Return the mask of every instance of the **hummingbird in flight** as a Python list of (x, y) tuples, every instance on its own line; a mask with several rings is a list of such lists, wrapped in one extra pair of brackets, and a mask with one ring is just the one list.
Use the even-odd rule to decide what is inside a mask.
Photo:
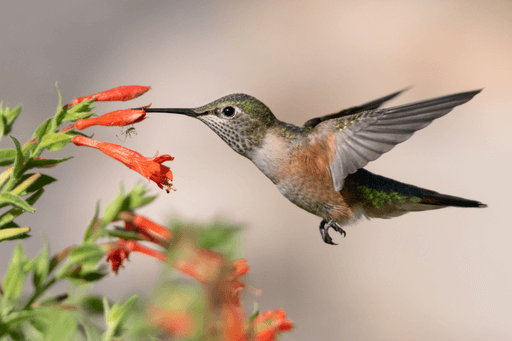
[(437, 209), (450, 206), (459, 207), (487, 207), (481, 202), (444, 194), (396, 181), (370, 172), (364, 169), (368, 162), (375, 160), (398, 144), (410, 138), (414, 132), (427, 126), (435, 119), (445, 115), (455, 107), (471, 99), (482, 90), (464, 92), (389, 108), (380, 108), (382, 104), (400, 94), (402, 90), (375, 100), (328, 115), (310, 119), (300, 127), (277, 119), (266, 105), (254, 97), (244, 94), (230, 94), (198, 108), (146, 108), (145, 112), (155, 112), (186, 115), (201, 120), (235, 151), (248, 159), (275, 184), (280, 193), (297, 206), (321, 218), (319, 229), (323, 242), (336, 246), (328, 232), (330, 228), (345, 236), (342, 226), (354, 223), (362, 217), (371, 218), (391, 218), (410, 212)]

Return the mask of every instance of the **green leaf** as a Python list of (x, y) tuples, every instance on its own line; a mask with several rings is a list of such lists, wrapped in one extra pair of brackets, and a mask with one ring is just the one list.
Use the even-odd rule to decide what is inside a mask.
[(49, 248), (46, 242), (43, 248), (38, 255), (34, 260), (34, 268), (33, 283), (36, 289), (40, 288), (44, 283), (48, 275), (50, 263)]
[(83, 243), (71, 251), (68, 258), (69, 263), (73, 265), (79, 264), (83, 265), (87, 263), (91, 263), (95, 264), (104, 257), (104, 253), (99, 246), (94, 243)]
[(44, 190), (45, 189), (41, 188), (29, 197), (26, 200), (27, 203), (32, 206), (41, 196), (44, 192)]
[(14, 162), (16, 155), (16, 149), (12, 148), (8, 148), (10, 149), (1, 149), (0, 152), (0, 166), (4, 166), (12, 164)]
[(2, 230), (3, 229), (9, 228), (20, 227), (19, 225), (13, 222), (9, 222), (2, 226)]
[(104, 214), (102, 220), (102, 225), (105, 226), (118, 217), (119, 213), (125, 209), (124, 205), (125, 201), (124, 188), (122, 184), (121, 185), (120, 192), (118, 196), (112, 201), (108, 204), (104, 211)]
[(94, 233), (96, 232), (92, 230), (96, 225), (99, 229), (99, 224), (97, 224), (98, 219), (99, 215), (99, 202), (96, 202), (94, 215), (89, 224), (84, 234), (83, 241), (83, 242), (90, 241), (94, 242), (94, 241), (100, 237), (101, 237), (102, 233)]
[(98, 281), (104, 277), (108, 274), (105, 270), (105, 266), (101, 266), (101, 269), (97, 271), (92, 271), (88, 270), (87, 272), (82, 271), (78, 274), (73, 274), (72, 276), (68, 276), (68, 279), (78, 279), (81, 281), (79, 282), (75, 282), (75, 286), (76, 286), (93, 282)]
[(6, 169), (1, 173), (0, 174), (0, 188), (2, 188), (7, 181), (8, 180), (9, 180), (12, 174), (13, 168), (14, 167), (10, 167)]
[[(81, 327), (85, 333), (86, 339), (88, 341), (96, 341), (101, 339), (102, 328), (101, 328), (94, 324), (89, 316), (78, 315), (77, 317)], [(100, 299), (101, 311), (103, 313), (103, 309), (101, 300)]]
[(37, 173), (33, 174), (23, 174), (14, 186), (14, 189), (10, 191), (12, 194), (21, 196), (25, 195), (24, 191), (40, 178), (42, 174), (40, 173)]
[(16, 156), (14, 161), (13, 172), (13, 177), (16, 178), (19, 176), (19, 173), (23, 164), (24, 160), (23, 154), (22, 153), (21, 146), (17, 139), (12, 136), (10, 136), (14, 143), (16, 147)]
[(18, 244), (15, 249), (8, 269), (6, 274), (3, 280), (3, 288), (5, 297), (17, 298), (21, 294), (26, 275), (28, 275), (23, 270), (25, 264), (27, 260), (23, 252), (22, 244)]
[(241, 228), (237, 226), (228, 226), (226, 223), (215, 222), (207, 226), (206, 226), (199, 230), (198, 239), (199, 244), (202, 248), (214, 250), (224, 254), (231, 259), (236, 255), (237, 243), (237, 239)]
[(128, 195), (129, 199), (129, 210), (133, 210), (139, 208), (148, 204), (158, 197), (156, 196), (146, 196), (147, 189), (144, 185), (136, 184), (133, 189), (132, 189)]
[(101, 250), (99, 246), (91, 242), (87, 242), (78, 246), (72, 250), (69, 254), (67, 263), (56, 273), (56, 278), (61, 278), (72, 268), (78, 265), (82, 267), (81, 271), (86, 272), (97, 267), (97, 263), (104, 257), (105, 253)]
[(50, 323), (47, 324), (47, 327), (44, 332), (45, 340), (77, 340), (77, 322), (76, 313), (72, 311), (66, 310), (60, 310), (56, 309), (46, 308)]
[(55, 130), (62, 122), (67, 110), (67, 106), (65, 107), (62, 106), (62, 97), (56, 81), (55, 85), (58, 95), (58, 104), (57, 108), (56, 113), (53, 118), (51, 124), (51, 131), (55, 131)]
[(22, 213), (23, 213), (23, 210), (17, 208), (13, 208), (0, 215), (0, 229), (6, 224), (10, 223), (11, 221)]
[(249, 322), (252, 323), (256, 317), (257, 317), (259, 313), (258, 305), (255, 301), (254, 303), (254, 306), (253, 313), (251, 314), (249, 318)]
[(52, 123), (52, 127), (54, 130), (58, 128), (61, 124), (62, 123), (67, 112), (67, 108), (66, 106), (64, 107), (60, 107), (60, 108), (54, 117)]
[(49, 118), (37, 128), (32, 137), (33, 138), (39, 137), (40, 138), (50, 132), (51, 127), (51, 123), (53, 119), (54, 118)]
[[(80, 119), (88, 118), (94, 115), (95, 116), (96, 116), (94, 113), (90, 112), (72, 112), (71, 114), (69, 110), (66, 114), (66, 115), (63, 120), (64, 121), (72, 121), (74, 122)], [(84, 104), (83, 103), (79, 104), (80, 105)], [(75, 108), (74, 106), (73, 109)]]
[(35, 212), (35, 209), (30, 206), (27, 202), (18, 196), (8, 192), (3, 192), (5, 193), (0, 194), (0, 206), (4, 203), (8, 203), (26, 211), (31, 212)]
[(137, 232), (122, 230), (108, 230), (107, 232), (109, 236), (115, 238), (119, 238), (131, 240), (140, 240), (139, 235)]
[(32, 160), (25, 165), (24, 169), (27, 170), (34, 168), (41, 167), (45, 167), (55, 165), (64, 162), (73, 158), (74, 157), (65, 157), (67, 158), (55, 159), (36, 159)]
[(89, 138), (93, 138), (94, 134), (88, 135), (83, 133), (79, 131), (72, 130), (67, 132), (66, 133), (66, 134), (72, 137), (77, 136), (81, 136)]
[[(24, 174), (18, 183), (19, 183), (11, 193), (22, 196), (32, 193), (51, 183), (57, 181), (56, 179), (47, 175), (39, 173), (35, 173), (41, 175), (30, 184), (27, 184), (24, 189), (21, 186), (28, 182), (31, 177), (36, 174)], [(19, 187), (22, 191), (17, 191)]]
[(7, 228), (0, 230), (0, 241), (18, 239), (23, 238), (23, 235), (26, 235), (29, 231), (30, 233), (30, 227), (19, 227), (17, 228)]
[(31, 153), (35, 150), (39, 143), (39, 139), (33, 139), (29, 141), (22, 146), (22, 152), (26, 160), (30, 160)]
[(46, 148), (51, 151), (56, 151), (61, 149), (65, 147), (70, 141), (72, 137), (66, 134), (58, 133), (48, 133), (42, 137), (41, 141), (38, 147), (38, 149), (42, 150), (42, 148)]
[(0, 141), (2, 137), (6, 135), (6, 126), (5, 117), (1, 116), (0, 117)]
[(96, 107), (93, 105), (94, 99), (88, 99), (90, 100), (85, 100), (80, 103), (79, 104), (68, 109), (65, 116), (64, 115), (63, 121), (75, 121), (79, 119), (86, 118), (90, 117), (90, 116), (94, 115), (91, 111)]
[[(24, 310), (18, 311), (14, 310), (7, 315), (2, 317), (4, 321), (0, 321), (0, 336), (3, 334), (1, 333), (9, 329), (9, 333), (11, 333), (17, 329), (27, 322), (34, 319), (38, 317), (38, 311), (32, 310)], [(1, 322), (4, 322), (8, 328), (2, 329)], [(26, 340), (23, 337), (22, 340)], [(5, 339), (1, 339), (2, 341)]]
[(6, 117), (7, 123), (11, 125), (16, 120), (20, 113), (22, 108), (23, 107), (19, 106), (13, 109), (9, 109), (8, 106), (4, 112), (3, 116)]
[(60, 90), (58, 86), (58, 84), (59, 83), (55, 82), (55, 86), (58, 94), (58, 108), (61, 108), (62, 106), (62, 98)]
[(4, 131), (4, 136), (10, 133), (12, 129), (14, 122), (19, 115), (21, 111), (21, 106), (19, 106), (12, 110), (8, 107), (7, 106), (5, 111), (4, 111), (2, 116), (5, 118), (5, 122), (3, 133)]
[(44, 340), (44, 334), (48, 327), (51, 322), (50, 318), (47, 313), (49, 309), (45, 307), (43, 308), (39, 308), (31, 310), (25, 310), (21, 312), (29, 311), (35, 315), (29, 316), (28, 323), (24, 323), (23, 330), (26, 334), (25, 335), (26, 338), (32, 340)]
[(121, 306), (116, 302), (110, 309), (106, 297), (104, 297), (104, 303), (105, 317), (107, 328), (107, 330), (104, 334), (104, 341), (110, 341), (114, 337), (120, 337), (124, 328), (124, 324), (128, 321), (129, 315), (137, 300), (137, 296), (136, 295), (132, 297)]
[(87, 313), (94, 314), (99, 314), (104, 312), (103, 305), (103, 301), (101, 297), (102, 296), (95, 295), (91, 295), (86, 297), (82, 300), (82, 301), (80, 305), (81, 309), (85, 310)]

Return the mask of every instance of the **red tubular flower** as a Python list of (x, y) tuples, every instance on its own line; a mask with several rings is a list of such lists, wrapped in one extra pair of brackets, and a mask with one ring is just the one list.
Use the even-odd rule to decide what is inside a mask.
[(125, 230), (130, 231), (135, 231), (139, 233), (145, 237), (149, 241), (165, 248), (167, 248), (168, 244), (172, 237), (171, 231), (163, 226), (158, 224), (143, 216), (133, 214), (133, 213), (128, 211), (124, 211), (119, 213), (119, 219), (124, 220), (125, 222)]
[(129, 109), (125, 110), (119, 110), (108, 113), (98, 117), (83, 119), (78, 120), (75, 124), (76, 129), (82, 130), (91, 126), (97, 125), (104, 126), (124, 126), (140, 122), (145, 119), (147, 113), (143, 110), (136, 110)]
[(142, 230), (137, 227), (132, 223), (128, 221), (125, 221), (125, 230), (128, 231), (136, 231), (142, 235), (146, 240), (158, 245), (164, 247), (168, 246), (166, 244), (164, 245), (160, 239), (155, 237), (151, 234), (144, 230)]
[(193, 277), (203, 284), (211, 283), (218, 279), (220, 272), (221, 274), (222, 267), (226, 264), (226, 260), (222, 255), (210, 250), (196, 248), (192, 248), (186, 252), (191, 256), (185, 258), (179, 258), (173, 265), (175, 268), (183, 273)]
[(163, 226), (160, 225), (152, 221), (145, 217), (140, 215), (136, 215), (133, 219), (133, 224), (141, 230), (158, 235), (160, 237), (168, 241), (171, 239), (172, 235), (171, 231)]
[(139, 252), (155, 258), (165, 262), (167, 261), (167, 257), (165, 253), (154, 250), (141, 245), (137, 241), (131, 240), (119, 239), (117, 242), (110, 244), (110, 250), (107, 256), (106, 261), (112, 263), (112, 272), (115, 272), (117, 274), (119, 267), (121, 267), (125, 259), (128, 259), (130, 252)]
[(226, 284), (228, 288), (225, 293), (224, 302), (222, 309), (222, 313), (224, 340), (234, 341), (239, 340), (246, 340), (247, 338), (245, 334), (245, 321), (244, 314), (240, 299), (240, 295), (245, 287), (245, 284), (239, 279), (248, 273), (249, 269), (246, 259), (238, 259), (233, 262), (233, 269), (231, 274), (227, 276), (227, 282)]
[(94, 101), (125, 101), (133, 99), (140, 96), (152, 88), (148, 86), (121, 86), (115, 88), (87, 96), (75, 98), (69, 105), (69, 107), (74, 106), (80, 103), (84, 100), (94, 99)]
[(223, 340), (228, 341), (246, 341), (247, 337), (244, 328), (244, 317), (242, 308), (239, 306), (231, 304), (224, 304), (222, 308), (221, 317), (222, 315), (223, 336)]
[(136, 171), (146, 178), (154, 182), (162, 189), (164, 189), (168, 192), (173, 189), (171, 181), (173, 180), (173, 175), (171, 170), (166, 166), (161, 164), (166, 161), (171, 161), (175, 158), (167, 154), (165, 154), (158, 156), (158, 152), (153, 158), (147, 158), (134, 151), (116, 144), (101, 142), (78, 135), (72, 138), (72, 142), (78, 146), (89, 146), (100, 150), (107, 155), (125, 164), (127, 167)]

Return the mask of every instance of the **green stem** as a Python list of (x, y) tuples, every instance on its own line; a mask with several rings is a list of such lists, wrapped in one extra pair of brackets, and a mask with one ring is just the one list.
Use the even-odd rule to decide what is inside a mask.
[(50, 280), (42, 287), (41, 287), (34, 292), (30, 299), (24, 307), (23, 310), (28, 309), (41, 295), (42, 294), (57, 281), (55, 277)]

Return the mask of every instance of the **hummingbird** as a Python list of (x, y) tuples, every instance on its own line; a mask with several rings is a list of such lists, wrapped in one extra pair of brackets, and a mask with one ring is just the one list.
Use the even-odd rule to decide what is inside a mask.
[(482, 90), (470, 91), (388, 108), (379, 108), (386, 102), (402, 93), (405, 89), (361, 105), (342, 110), (332, 114), (311, 119), (304, 123), (301, 127), (278, 120), (264, 103), (252, 96), (240, 93), (230, 94), (198, 108), (146, 108), (144, 111), (186, 115), (202, 121), (236, 152), (252, 161), (256, 167), (274, 183), (280, 193), (297, 206), (321, 218), (319, 228), (322, 240), (327, 244), (336, 245), (328, 233), (330, 228), (345, 237), (346, 233), (342, 226), (351, 224), (362, 218), (393, 218), (409, 212), (431, 210), (452, 206), (457, 207), (487, 207), (481, 202), (443, 194), (374, 174), (363, 168), (371, 161), (375, 160), (398, 144), (407, 140), (417, 131), (427, 126), (434, 120), (445, 115), (457, 106), (466, 103)]

